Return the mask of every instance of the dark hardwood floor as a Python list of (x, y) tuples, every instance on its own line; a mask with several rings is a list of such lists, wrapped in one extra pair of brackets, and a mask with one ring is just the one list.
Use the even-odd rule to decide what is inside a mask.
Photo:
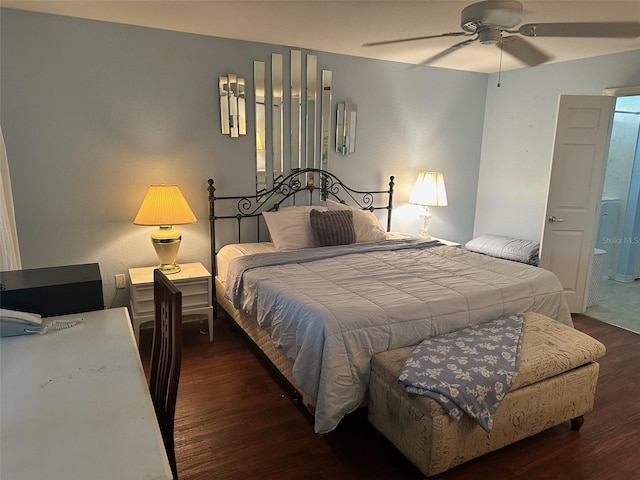
[[(200, 328), (206, 329), (206, 322), (185, 324), (183, 359), (176, 415), (175, 437), (178, 471), (181, 480), (214, 479), (422, 479), (422, 474), (368, 424), (364, 408), (348, 416), (335, 431), (323, 436), (314, 434), (312, 418), (305, 410), (295, 407), (275, 377), (260, 361), (237, 332), (232, 330), (228, 319), (224, 317), (214, 321), (214, 342), (209, 344), (207, 335), (199, 333)], [(594, 412), (585, 416), (585, 422), (580, 432), (571, 431), (568, 422), (462, 465), (435, 477), (442, 480), (503, 479), (615, 480), (640, 477), (640, 335), (582, 316), (574, 316), (575, 327), (606, 344), (608, 354), (599, 361), (601, 367)], [(143, 330), (141, 337), (141, 354), (144, 366), (148, 368), (151, 332)]]

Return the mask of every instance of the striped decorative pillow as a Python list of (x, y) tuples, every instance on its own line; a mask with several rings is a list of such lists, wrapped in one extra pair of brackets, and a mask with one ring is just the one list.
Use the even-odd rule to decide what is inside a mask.
[(329, 211), (342, 210), (351, 210), (353, 214), (354, 229), (356, 234), (356, 242), (366, 242), (382, 240), (386, 238), (386, 232), (381, 226), (376, 216), (370, 211), (350, 206), (327, 199), (326, 206)]
[(314, 246), (319, 247), (323, 246), (344, 245), (354, 243), (356, 238), (353, 222), (353, 212), (345, 210), (326, 211), (322, 212), (313, 208), (310, 213), (310, 221), (314, 242)]

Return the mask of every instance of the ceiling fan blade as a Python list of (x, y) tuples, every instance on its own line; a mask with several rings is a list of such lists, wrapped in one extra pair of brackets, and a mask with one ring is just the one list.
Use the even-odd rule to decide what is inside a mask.
[(516, 32), (529, 37), (591, 37), (614, 38), (634, 38), (640, 36), (640, 22), (594, 22), (590, 23), (579, 22), (575, 23), (550, 23), (528, 24), (522, 25)]
[(377, 46), (384, 45), (402, 43), (436, 38), (456, 36), (468, 36), (473, 35), (466, 32), (449, 32), (451, 33), (446, 33), (435, 35), (424, 36), (393, 40), (385, 41), (364, 43), (362, 46), (365, 47)]
[(427, 59), (423, 61), (420, 65), (424, 66), (436, 61), (452, 53), (462, 47), (470, 44), (476, 41), (479, 38), (475, 37), (472, 39), (466, 40), (462, 42), (456, 44)]
[(502, 49), (506, 52), (530, 66), (535, 66), (547, 62), (552, 58), (544, 52), (536, 47), (526, 40), (518, 36), (507, 36), (502, 39)]

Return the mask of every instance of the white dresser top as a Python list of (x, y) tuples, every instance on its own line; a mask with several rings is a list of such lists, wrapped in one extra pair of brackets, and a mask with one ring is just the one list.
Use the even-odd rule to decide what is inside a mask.
[(0, 478), (10, 480), (32, 480), (171, 479), (171, 474), (126, 307), (57, 317), (61, 319), (82, 317), (84, 322), (68, 329), (37, 335), (1, 338), (0, 346)]

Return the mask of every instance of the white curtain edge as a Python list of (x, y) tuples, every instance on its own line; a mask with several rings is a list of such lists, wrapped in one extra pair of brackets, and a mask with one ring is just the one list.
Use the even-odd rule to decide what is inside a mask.
[(8, 161), (2, 129), (0, 125), (0, 197), (1, 201), (0, 222), (0, 271), (15, 270), (21, 269), (21, 261), (17, 231), (13, 198)]

